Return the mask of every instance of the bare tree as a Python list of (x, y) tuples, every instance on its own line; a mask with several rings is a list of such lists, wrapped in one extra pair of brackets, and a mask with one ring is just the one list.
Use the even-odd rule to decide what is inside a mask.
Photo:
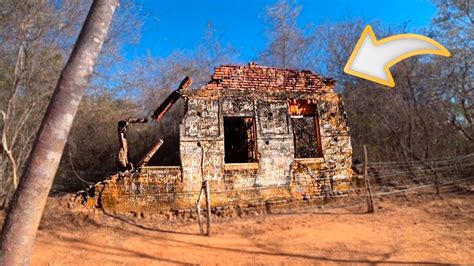
[[(194, 85), (203, 83), (208, 82), (209, 76), (213, 73), (213, 68), (221, 64), (227, 64), (232, 63), (236, 61), (237, 50), (229, 44), (224, 44), (219, 41), (220, 37), (219, 33), (216, 29), (213, 23), (210, 20), (207, 24), (204, 34), (197, 48), (194, 56), (198, 66), (201, 72), (199, 75), (198, 79), (193, 81)], [(201, 77), (207, 80), (200, 81)]]
[(10, 206), (2, 231), (1, 247), (2, 253), (2, 263), (7, 265), (28, 264), (38, 227), (51, 186), (71, 127), (84, 91), (87, 85), (107, 34), (118, 0), (95, 0), (92, 5), (76, 44), (66, 65), (62, 72), (47, 110), (28, 160), (27, 168), (23, 174)]
[(0, 131), (2, 141), (0, 145), (0, 208), (6, 205), (18, 183), (18, 177), (23, 172), (24, 166), (49, 98), (52, 93), (58, 75), (64, 63), (65, 46), (69, 51), (71, 34), (77, 33), (76, 26), (78, 22), (84, 20), (84, 5), (78, 2), (68, 1), (59, 7), (49, 1), (0, 1), (0, 8), (0, 39), (2, 43), (0, 47)]
[(259, 61), (264, 64), (269, 65), (286, 68), (291, 68), (314, 69), (317, 58), (318, 50), (314, 46), (314, 36), (310, 26), (306, 24), (306, 29), (299, 28), (298, 19), (302, 8), (291, 1), (280, 1), (274, 5), (268, 7), (265, 11), (266, 32), (269, 42), (268, 47), (259, 55)]
[(437, 39), (442, 40), (450, 50), (453, 56), (447, 60), (437, 60), (440, 72), (433, 77), (436, 81), (435, 86), (438, 92), (440, 101), (443, 107), (442, 111), (451, 125), (461, 133), (469, 141), (474, 142), (474, 33), (474, 3), (470, 0), (450, 0), (446, 1), (436, 0), (435, 3), (438, 8), (437, 14), (433, 21), (436, 32), (438, 36)]
[[(19, 179), (23, 172), (37, 132), (60, 73), (73, 47), (92, 1), (72, 0), (46, 0), (44, 1), (0, 1), (0, 76), (0, 209), (6, 208), (13, 194)], [(121, 84), (123, 78), (134, 74), (120, 72), (121, 64), (125, 61), (120, 52), (121, 45), (135, 43), (138, 39), (142, 16), (137, 16), (138, 5), (130, 1), (121, 4), (110, 27), (107, 38), (103, 46), (92, 78), (85, 93), (87, 98), (101, 103), (106, 107), (114, 108), (117, 97), (111, 96), (123, 92), (115, 90), (115, 84)], [(107, 123), (116, 124), (116, 116), (107, 116), (98, 120), (93, 118), (103, 107), (89, 101), (80, 108), (85, 108), (79, 118), (74, 127), (80, 127), (83, 136), (90, 136), (91, 132), (85, 132), (91, 129), (108, 126), (98, 123)], [(94, 164), (88, 165), (90, 157), (81, 156), (81, 149), (72, 153), (78, 167), (95, 170)], [(70, 163), (66, 161), (58, 171), (58, 175), (69, 178), (68, 182), (63, 178), (54, 179), (61, 181), (65, 184), (70, 183)], [(77, 140), (74, 136), (69, 138), (67, 147), (82, 147), (73, 143)], [(98, 138), (103, 138), (104, 143), (109, 139), (99, 133)], [(124, 113), (119, 108), (115, 108), (116, 112)], [(86, 145), (85, 152), (92, 145)], [(108, 146), (104, 145), (102, 149), (106, 150)], [(105, 154), (103, 150), (97, 153)]]
[[(355, 20), (321, 25), (318, 29), (318, 41), (321, 51), (319, 58), (323, 65), (324, 74), (333, 77), (337, 80), (338, 90), (344, 94), (345, 108), (348, 114), (355, 159), (363, 157), (362, 145), (366, 143), (372, 160), (398, 160), (413, 161), (435, 157), (455, 156), (472, 152), (473, 146), (466, 137), (462, 138), (465, 133), (450, 125), (454, 123), (470, 133), (469, 120), (472, 115), (472, 102), (474, 90), (472, 90), (472, 73), (468, 72), (473, 59), (466, 56), (470, 49), (464, 49), (462, 57), (456, 58), (456, 49), (451, 49), (467, 41), (460, 41), (455, 45), (450, 46), (448, 41), (442, 41), (454, 54), (452, 58), (441, 58), (425, 56), (410, 58), (399, 63), (391, 69), (397, 85), (393, 90), (343, 73), (343, 68), (365, 24), (361, 21)], [(405, 32), (404, 26), (384, 26), (376, 22), (370, 22), (376, 29), (378, 39)], [(416, 29), (427, 35), (426, 29)], [(450, 12), (456, 9), (449, 8)], [(453, 29), (453, 26), (445, 28)]]

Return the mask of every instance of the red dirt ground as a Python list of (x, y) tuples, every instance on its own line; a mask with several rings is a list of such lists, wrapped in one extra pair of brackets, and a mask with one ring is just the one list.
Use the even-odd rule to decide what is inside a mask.
[(472, 190), (467, 192), (448, 192), (437, 196), (428, 192), (376, 199), (376, 214), (366, 214), (363, 198), (360, 205), (347, 208), (337, 208), (313, 206), (283, 214), (260, 215), (229, 219), (213, 219), (212, 237), (199, 236), (197, 222), (178, 220), (170, 221), (148, 217), (119, 218), (106, 215), (98, 211), (68, 210), (65, 206), (65, 198), (50, 198), (37, 237), (31, 263), (35, 265), (86, 264), (100, 265), (107, 264), (248, 264), (330, 264), (353, 263), (361, 264), (384, 263), (398, 264), (433, 263), (474, 263), (474, 194)]

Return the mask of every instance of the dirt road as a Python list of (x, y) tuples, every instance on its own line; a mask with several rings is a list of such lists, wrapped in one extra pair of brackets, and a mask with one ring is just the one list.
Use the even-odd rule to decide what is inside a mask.
[(377, 213), (366, 215), (364, 205), (348, 208), (318, 208), (314, 206), (305, 209), (293, 210), (288, 214), (259, 215), (229, 220), (216, 220), (213, 224), (213, 237), (198, 236), (198, 225), (194, 222), (158, 220), (148, 217), (117, 218), (97, 212), (71, 211), (65, 208), (64, 199), (50, 198), (34, 249), (32, 263), (37, 265), (86, 264), (146, 264), (299, 264), (382, 263), (474, 263), (474, 194), (448, 194), (440, 196), (427, 194), (376, 200)]

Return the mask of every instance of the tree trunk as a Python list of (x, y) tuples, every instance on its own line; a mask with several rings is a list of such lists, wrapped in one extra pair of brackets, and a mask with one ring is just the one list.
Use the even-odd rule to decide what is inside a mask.
[(28, 265), (37, 231), (50, 189), (75, 116), (84, 91), (90, 79), (95, 65), (109, 28), (118, 0), (95, 0), (92, 5), (71, 55), (61, 74), (43, 120), (18, 187), (13, 198), (2, 230), (1, 247), (2, 252), (1, 265)]

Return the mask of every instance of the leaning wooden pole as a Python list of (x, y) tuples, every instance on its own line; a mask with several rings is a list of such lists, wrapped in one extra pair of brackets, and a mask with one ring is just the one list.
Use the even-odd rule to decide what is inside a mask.
[(207, 231), (206, 235), (209, 236), (211, 236), (211, 210), (210, 193), (209, 184), (208, 180), (205, 180), (204, 183), (206, 199), (207, 218)]
[(372, 196), (371, 189), (370, 181), (368, 175), (368, 162), (366, 146), (365, 144), (363, 145), (364, 151), (364, 177), (366, 185), (367, 197), (368, 213), (373, 213), (374, 211), (373, 200)]
[(198, 196), (197, 202), (196, 203), (197, 215), (197, 219), (201, 235), (204, 235), (203, 224), (202, 226), (201, 215), (201, 201), (203, 193), (204, 187), (201, 186), (200, 192)]
[(138, 167), (141, 168), (145, 166), (146, 166), (155, 153), (156, 153), (163, 143), (163, 140), (161, 139), (157, 140), (150, 149), (140, 161), (139, 160)]
[(1, 245), (1, 265), (28, 265), (37, 231), (50, 189), (60, 161), (68, 136), (85, 89), (88, 84), (101, 49), (106, 37), (118, 0), (94, 0), (72, 52), (61, 74), (44, 117), (17, 190), (14, 195), (2, 230)]

